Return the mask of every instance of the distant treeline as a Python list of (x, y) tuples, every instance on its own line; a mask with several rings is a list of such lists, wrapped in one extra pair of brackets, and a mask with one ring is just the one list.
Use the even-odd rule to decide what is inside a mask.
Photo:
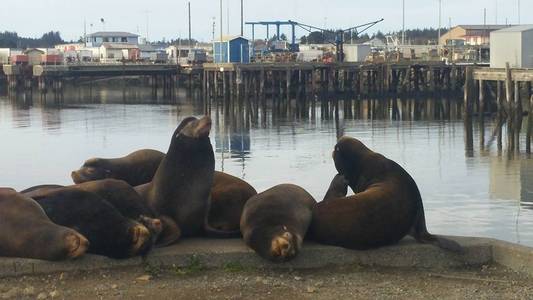
[(15, 32), (3, 31), (5, 32), (0, 32), (0, 48), (50, 48), (57, 44), (60, 44), (65, 42), (61, 37), (59, 32), (55, 31), (51, 31), (47, 33), (43, 34), (41, 38), (31, 38), (21, 37)]
[[(430, 28), (425, 28), (423, 29), (412, 29), (406, 30), (405, 35), (406, 42), (413, 44), (426, 44), (431, 43), (435, 44), (437, 41), (438, 33), (438, 29)], [(300, 42), (303, 44), (312, 44), (335, 43), (335, 32), (332, 30), (323, 32), (317, 31), (313, 32), (300, 38)], [(375, 38), (379, 38), (385, 42), (386, 36), (393, 36), (401, 39), (402, 31), (385, 33), (378, 31), (377, 33), (370, 35), (366, 33), (359, 35), (353, 34), (351, 37), (349, 32), (345, 33), (344, 39), (349, 42), (352, 38), (355, 43), (363, 43)], [(440, 34), (444, 34), (448, 30), (442, 29)]]

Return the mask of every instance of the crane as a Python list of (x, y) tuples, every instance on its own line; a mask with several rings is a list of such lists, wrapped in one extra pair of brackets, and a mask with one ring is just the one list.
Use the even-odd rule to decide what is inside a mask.
[[(332, 44), (336, 47), (336, 56), (338, 62), (344, 62), (344, 53), (345, 33), (348, 32), (353, 33), (355, 30), (355, 34), (358, 35), (366, 31), (380, 22), (384, 21), (383, 17), (382, 19), (364, 24), (355, 26), (345, 29), (340, 29), (335, 31), (335, 37), (334, 41), (327, 41)], [(314, 26), (301, 23), (289, 20), (292, 23), (311, 33), (313, 29), (316, 30), (321, 31), (322, 33), (330, 31), (330, 30), (325, 29)]]

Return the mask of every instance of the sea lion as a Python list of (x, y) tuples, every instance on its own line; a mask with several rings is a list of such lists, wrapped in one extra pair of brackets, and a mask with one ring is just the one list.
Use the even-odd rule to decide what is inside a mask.
[[(209, 207), (208, 219), (205, 230), (208, 235), (214, 237), (235, 237), (240, 235), (239, 225), (240, 219), (244, 205), (249, 198), (257, 193), (255, 189), (248, 183), (234, 176), (219, 171), (215, 171), (211, 193), (211, 199)], [(152, 166), (159, 165), (165, 156), (165, 154), (156, 150), (148, 149), (136, 151), (125, 157), (112, 159), (96, 158), (88, 160), (81, 169), (72, 172), (72, 178), (78, 184), (108, 178), (112, 178), (126, 181), (129, 185), (136, 186), (150, 182), (158, 169)], [(126, 172), (129, 170), (143, 170), (139, 175), (133, 172)], [(97, 164), (87, 162), (98, 161)], [(166, 225), (171, 226), (167, 219)], [(171, 232), (177, 232), (175, 227)], [(173, 238), (167, 235), (168, 239), (173, 239)]]
[(240, 221), (243, 210), (246, 203), (251, 197), (257, 194), (257, 191), (247, 182), (236, 177), (222, 172), (215, 171), (213, 185), (211, 189), (211, 195), (208, 212), (206, 228), (206, 232), (209, 236), (218, 237), (236, 237), (240, 236)]
[(72, 172), (71, 177), (76, 184), (102, 179), (109, 178), (121, 179), (133, 186), (141, 185), (150, 182), (165, 154), (157, 150), (143, 149), (134, 152), (124, 157), (108, 159), (100, 158), (92, 158), (87, 160), (80, 169)]
[(70, 187), (53, 190), (35, 199), (44, 210), (46, 214), (54, 223), (74, 229), (86, 236), (90, 244), (87, 252), (119, 259), (140, 255), (145, 255), (151, 248), (153, 244), (150, 232), (144, 225), (123, 216), (110, 204), (96, 194)]
[(342, 137), (334, 147), (333, 158), (337, 171), (346, 178), (346, 184), (350, 186), (356, 195), (346, 197), (346, 188), (341, 182), (339, 177), (334, 178), (327, 195), (332, 196), (317, 204), (313, 215), (312, 230), (314, 237), (318, 242), (353, 249), (368, 249), (397, 243), (408, 234), (412, 234), (418, 242), (434, 244), (443, 248), (458, 252), (462, 249), (456, 242), (429, 234), (426, 228), (423, 206), (421, 196), (415, 181), (400, 165), (378, 153), (372, 151), (356, 138)]
[(83, 255), (89, 246), (89, 243), (86, 237), (72, 229), (55, 224), (48, 218), (43, 210), (33, 199), (26, 197), (12, 189), (6, 188), (0, 188), (0, 256), (29, 258), (55, 261), (79, 257)]
[(301, 187), (290, 184), (282, 184), (258, 194), (249, 199), (245, 205), (241, 219), (240, 226), (243, 237), (246, 244), (263, 258), (276, 262), (284, 262), (292, 259), (299, 253), (304, 238), (311, 222), (313, 208), (316, 203), (315, 199)]
[[(137, 192), (128, 184), (125, 181), (113, 179), (102, 179), (104, 180), (89, 181), (84, 183), (68, 186), (71, 188), (75, 188), (96, 194), (108, 202), (125, 217), (139, 222), (147, 227), (150, 231), (153, 239), (157, 239), (162, 230), (162, 223), (160, 219), (155, 218), (155, 214), (144, 204), (143, 200)], [(65, 188), (64, 186), (58, 185), (40, 185), (21, 191), (21, 193), (30, 198), (39, 199), (47, 196), (47, 194), (54, 190)]]
[(204, 233), (205, 224), (210, 192), (213, 182), (215, 161), (212, 147), (209, 137), (211, 126), (211, 120), (207, 115), (200, 119), (190, 117), (183, 120), (173, 134), (167, 154), (163, 159), (151, 183), (135, 187), (136, 191), (142, 196), (146, 204), (159, 216), (168, 217), (176, 222), (177, 226), (184, 237), (197, 236)]

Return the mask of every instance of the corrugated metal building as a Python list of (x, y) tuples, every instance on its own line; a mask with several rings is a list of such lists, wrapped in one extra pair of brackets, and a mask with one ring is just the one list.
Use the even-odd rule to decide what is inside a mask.
[(492, 68), (504, 68), (507, 62), (509, 63), (511, 68), (533, 68), (533, 25), (522, 25), (491, 32), (490, 63)]
[(214, 63), (250, 63), (250, 44), (249, 40), (240, 36), (236, 37), (227, 37), (222, 39), (222, 41), (215, 41), (213, 45), (214, 51)]

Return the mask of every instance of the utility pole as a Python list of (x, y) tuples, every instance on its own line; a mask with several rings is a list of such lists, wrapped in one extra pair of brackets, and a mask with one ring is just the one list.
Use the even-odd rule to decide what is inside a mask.
[(521, 23), (521, 9), (520, 0), (518, 0), (518, 25), (522, 24)]
[(244, 36), (244, 15), (243, 4), (243, 0), (241, 0), (241, 36)]
[(227, 0), (227, 34), (229, 37), (230, 33), (230, 4), (229, 0)]
[(88, 46), (87, 45), (87, 26), (85, 18), (84, 20), (84, 47)]
[(150, 11), (146, 10), (144, 12), (146, 16), (146, 43), (148, 43), (149, 39), (149, 15)]
[(192, 48), (192, 42), (191, 25), (191, 5), (189, 0), (188, 5), (188, 23), (189, 29), (188, 27), (189, 39), (189, 48)]
[(222, 42), (223, 36), (223, 0), (220, 0), (220, 42)]
[(441, 32), (442, 23), (441, 25), (442, 8), (442, 0), (439, 0), (439, 19), (438, 36), (438, 43), (437, 43), (440, 47)]
[(482, 44), (484, 44), (487, 40), (487, 34), (488, 36), (487, 27), (487, 10), (488, 9), (484, 8), (484, 32), (482, 40)]
[(403, 10), (402, 19), (402, 45), (405, 45), (405, 0), (402, 0), (402, 12)]
[(214, 17), (212, 17), (212, 40), (214, 43), (215, 39), (215, 33), (216, 21), (215, 23), (216, 18)]

